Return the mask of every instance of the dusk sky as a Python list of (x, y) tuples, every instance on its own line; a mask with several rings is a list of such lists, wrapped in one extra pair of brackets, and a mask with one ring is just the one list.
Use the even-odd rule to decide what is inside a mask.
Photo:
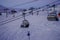
[[(53, 2), (57, 0), (36, 0), (38, 1), (32, 0), (0, 0), (0, 4), (7, 7), (18, 8), (26, 8), (33, 7), (37, 7), (44, 6), (45, 5)], [(26, 2), (31, 2), (29, 1), (34, 1), (36, 2), (28, 3)], [(23, 4), (25, 5), (20, 5)]]

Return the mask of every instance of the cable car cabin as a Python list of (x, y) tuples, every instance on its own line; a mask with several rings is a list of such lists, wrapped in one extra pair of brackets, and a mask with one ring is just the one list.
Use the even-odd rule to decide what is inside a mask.
[(59, 20), (56, 13), (54, 12), (50, 13), (49, 13), (47, 17), (48, 21), (59, 21)]
[(22, 25), (21, 23), (21, 28), (28, 28), (29, 26), (29, 22), (27, 20), (23, 20)]
[(0, 14), (1, 15), (2, 15), (1, 11)]
[(58, 13), (59, 18), (60, 17), (60, 13)]

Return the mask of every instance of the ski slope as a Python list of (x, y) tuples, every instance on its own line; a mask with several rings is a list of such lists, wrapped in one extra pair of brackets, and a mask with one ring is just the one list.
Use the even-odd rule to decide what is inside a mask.
[[(30, 25), (29, 28), (21, 28), (20, 26), (23, 20), (23, 18), (21, 18), (17, 20), (10, 22), (0, 26), (0, 40), (29, 40), (29, 37), (27, 35), (28, 31), (30, 31), (30, 40), (60, 40), (60, 21), (48, 21), (47, 18), (47, 12), (46, 11), (44, 12), (39, 12), (39, 16), (38, 14), (37, 16), (35, 12), (34, 15), (25, 16), (27, 17), (25, 18), (29, 21)], [(9, 19), (11, 17), (6, 18)]]

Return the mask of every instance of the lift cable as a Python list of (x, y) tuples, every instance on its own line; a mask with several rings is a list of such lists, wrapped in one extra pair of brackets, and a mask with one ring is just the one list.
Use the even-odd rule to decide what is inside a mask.
[[(0, 23), (10, 20), (9, 18), (8, 20), (7, 20), (0, 22)], [(18, 17), (21, 15), (17, 16)], [(12, 17), (11, 19), (13, 19)], [(16, 17), (15, 16), (15, 18), (16, 18)]]
[[(8, 23), (12, 22), (13, 21), (17, 20), (21, 18), (23, 18), (21, 14), (21, 17), (18, 17), (14, 19), (12, 17), (12, 21), (11, 19), (9, 20), (4, 21), (3, 23), (1, 22), (0, 26), (5, 24)], [(25, 15), (28, 16), (30, 15)]]
[(2, 23), (9, 20), (22, 16), (21, 13), (19, 16), (6, 20), (0, 22), (1, 23)]
[[(3, 24), (8, 23), (12, 21), (14, 21), (14, 18), (9, 19), (4, 21), (0, 22), (1, 23), (3, 22)], [(17, 17), (19, 17), (18, 15), (17, 17), (14, 17), (17, 18), (17, 19), (15, 19), (16, 20), (20, 18), (17, 18)], [(11, 20), (11, 19), (13, 19), (13, 20)], [(19, 15), (22, 16), (22, 15)], [(9, 21), (10, 20), (10, 21)]]

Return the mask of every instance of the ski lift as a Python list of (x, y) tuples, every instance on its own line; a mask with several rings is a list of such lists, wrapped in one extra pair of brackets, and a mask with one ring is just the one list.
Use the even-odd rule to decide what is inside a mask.
[(28, 28), (29, 27), (29, 23), (28, 20), (23, 20), (22, 25), (21, 23), (21, 28)]
[(29, 23), (28, 20), (25, 19), (25, 14), (27, 13), (23, 13), (24, 20), (22, 21), (21, 28), (28, 28), (29, 27)]
[(54, 11), (50, 13), (49, 13), (47, 17), (48, 21), (59, 21), (59, 20), (56, 13), (57, 13), (55, 10), (55, 5), (52, 5), (52, 6), (54, 9)]

